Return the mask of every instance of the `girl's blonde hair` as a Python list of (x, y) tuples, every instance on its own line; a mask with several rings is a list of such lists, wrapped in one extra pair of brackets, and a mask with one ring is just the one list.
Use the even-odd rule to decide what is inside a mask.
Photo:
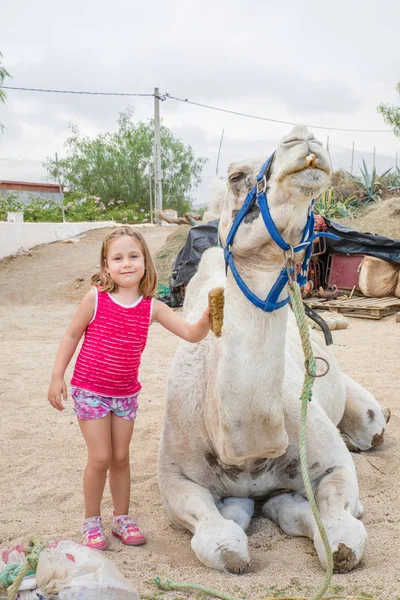
[(134, 239), (139, 245), (144, 256), (145, 270), (144, 274), (139, 284), (139, 293), (145, 297), (155, 297), (157, 289), (157, 272), (151, 255), (148, 247), (142, 235), (134, 229), (128, 226), (124, 226), (114, 230), (106, 236), (102, 244), (100, 255), (100, 270), (91, 277), (91, 284), (99, 287), (102, 291), (106, 291), (112, 293), (118, 290), (117, 285), (106, 271), (107, 263), (107, 256), (110, 244), (114, 240), (124, 236), (128, 236)]

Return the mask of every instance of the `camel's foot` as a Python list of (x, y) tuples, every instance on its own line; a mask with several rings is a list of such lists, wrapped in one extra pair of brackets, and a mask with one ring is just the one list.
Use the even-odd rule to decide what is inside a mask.
[(359, 561), (353, 551), (344, 544), (340, 543), (337, 550), (333, 554), (333, 559), (334, 571), (340, 573), (346, 573), (350, 571), (357, 565)]
[[(308, 501), (298, 493), (284, 493), (268, 500), (263, 507), (263, 513), (277, 523), (286, 534), (296, 536), (303, 536), (312, 538), (321, 564), (326, 571), (327, 567), (327, 557), (324, 545)], [(364, 551), (367, 537), (364, 525), (347, 511), (342, 509), (337, 511), (336, 518), (323, 517), (323, 523), (333, 556), (335, 570), (339, 572), (347, 572), (354, 568), (360, 560)], [(360, 512), (363, 510), (360, 504)]]
[(191, 542), (192, 548), (198, 559), (206, 566), (222, 571), (239, 574), (245, 572), (248, 568), (250, 561), (247, 537), (242, 528), (231, 520), (219, 519), (204, 517), (196, 526), (196, 530)]
[[(333, 556), (334, 570), (336, 572), (343, 573), (351, 571), (360, 561), (364, 552), (367, 540), (367, 534), (362, 522), (357, 519), (344, 510), (338, 519), (324, 519), (323, 522)], [(322, 540), (318, 531), (316, 531), (314, 537), (314, 544), (316, 549), (322, 566), (327, 569), (327, 558), (325, 549)]]
[(247, 530), (254, 512), (254, 500), (250, 498), (246, 498), (226, 497), (217, 504), (217, 507), (222, 515), (225, 519), (234, 521), (236, 523), (245, 531)]

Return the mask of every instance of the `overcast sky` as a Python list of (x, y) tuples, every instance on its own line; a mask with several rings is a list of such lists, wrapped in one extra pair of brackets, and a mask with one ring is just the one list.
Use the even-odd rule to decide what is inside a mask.
[[(267, 0), (115, 0), (111, 2), (103, 0), (0, 0), (0, 47), (4, 65), (13, 76), (5, 85), (72, 90), (151, 93), (156, 86), (164, 93), (202, 103), (279, 120), (338, 128), (389, 130), (375, 108), (381, 102), (400, 103), (395, 87), (400, 78), (400, 49), (399, 42), (400, 0), (271, 1)], [(6, 128), (0, 139), (0, 158), (43, 160), (56, 152), (61, 156), (66, 153), (63, 145), (72, 122), (87, 136), (115, 129), (118, 113), (132, 105), (138, 121), (153, 117), (153, 98), (121, 98), (49, 94), (9, 90), (6, 106), (0, 105), (0, 121)], [(163, 122), (199, 155), (208, 158), (204, 180), (197, 195), (199, 201), (205, 200), (208, 176), (215, 174), (218, 148), (222, 130), (224, 135), (219, 172), (223, 174), (230, 160), (247, 156), (268, 155), (292, 126), (240, 117), (168, 100), (160, 105)], [(329, 135), (334, 162), (349, 165), (353, 140), (357, 150), (372, 153), (375, 145), (379, 167), (379, 155), (388, 156), (385, 167), (400, 149), (398, 140), (390, 133), (354, 133), (310, 128), (325, 143)]]

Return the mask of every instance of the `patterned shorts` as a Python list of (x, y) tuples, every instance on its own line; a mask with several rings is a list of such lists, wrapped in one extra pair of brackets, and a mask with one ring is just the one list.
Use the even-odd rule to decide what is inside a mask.
[(71, 411), (80, 419), (89, 420), (103, 418), (112, 412), (119, 417), (128, 420), (135, 420), (138, 407), (138, 399), (139, 393), (126, 397), (117, 397), (101, 396), (91, 392), (80, 389), (72, 386), (72, 397), (74, 401), (74, 407)]

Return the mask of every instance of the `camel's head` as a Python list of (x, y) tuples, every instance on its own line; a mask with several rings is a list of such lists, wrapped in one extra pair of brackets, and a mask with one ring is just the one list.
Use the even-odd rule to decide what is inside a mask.
[[(266, 172), (267, 196), (271, 215), (282, 237), (290, 244), (294, 245), (299, 242), (307, 217), (308, 208), (313, 198), (317, 198), (327, 186), (330, 174), (330, 168), (327, 153), (305, 126), (296, 126), (280, 143)], [(220, 224), (220, 233), (223, 244), (230, 228), (248, 193), (254, 185), (263, 161), (238, 161), (231, 164), (228, 171), (228, 184), (220, 196), (221, 219)], [(235, 237), (233, 249), (236, 256), (247, 256), (268, 245), (271, 240), (263, 222), (257, 202), (255, 202), (251, 210), (246, 216)], [(282, 264), (281, 252), (276, 259), (278, 263)]]

